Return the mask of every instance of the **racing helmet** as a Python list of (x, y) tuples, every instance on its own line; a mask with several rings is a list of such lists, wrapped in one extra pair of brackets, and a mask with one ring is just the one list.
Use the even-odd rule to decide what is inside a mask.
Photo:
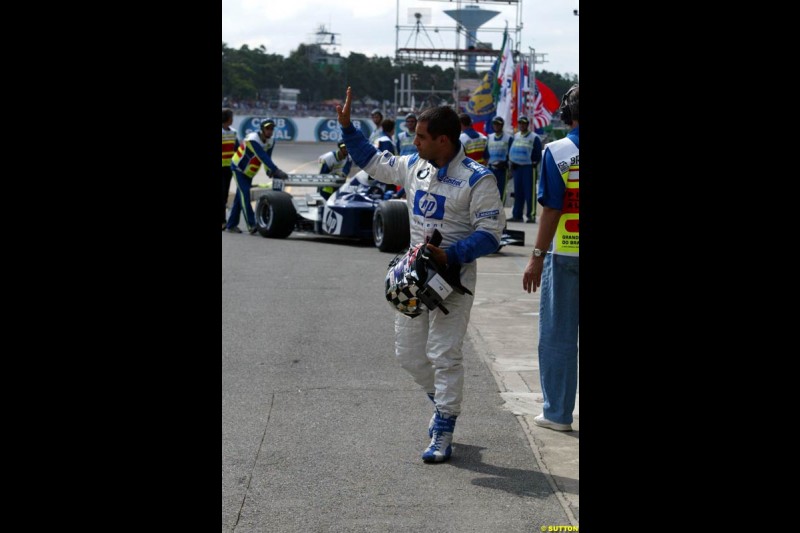
[(438, 307), (446, 314), (450, 313), (442, 303), (445, 298), (453, 291), (453, 287), (439, 274), (436, 263), (424, 253), (427, 249), (424, 242), (411, 247), (406, 253), (397, 256), (390, 262), (385, 281), (385, 296), (391, 307), (403, 314), (412, 318), (418, 316), (426, 309), (433, 310)]

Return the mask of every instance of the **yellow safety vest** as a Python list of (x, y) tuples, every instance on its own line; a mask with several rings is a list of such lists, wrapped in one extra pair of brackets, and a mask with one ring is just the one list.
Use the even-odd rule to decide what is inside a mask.
[(546, 147), (551, 153), (564, 181), (566, 187), (562, 211), (554, 238), (553, 253), (570, 256), (579, 256), (579, 148), (567, 137), (550, 143)]
[(529, 131), (524, 134), (521, 132), (517, 132), (514, 137), (509, 153), (509, 161), (518, 165), (532, 165), (531, 157), (535, 141), (537, 137), (535, 133)]
[(222, 132), (222, 166), (226, 167), (230, 166), (232, 157), (236, 150), (236, 131), (232, 129), (227, 130), (223, 127)]
[(488, 139), (484, 136), (479, 136), (475, 138), (469, 138), (466, 134), (461, 134), (468, 139), (462, 140), (462, 144), (464, 145), (465, 155), (470, 158), (483, 165), (487, 164), (484, 156), (484, 152), (488, 143)]
[(262, 144), (257, 132), (251, 132), (239, 146), (232, 159), (232, 164), (235, 166), (248, 177), (252, 179), (261, 167), (262, 162), (251, 145), (251, 143), (256, 143), (262, 146), (264, 151), (268, 151), (274, 143), (274, 138), (271, 137), (267, 139), (266, 143)]
[(399, 155), (409, 155), (417, 152), (417, 148), (414, 144), (415, 133), (401, 132), (398, 136), (398, 145)]

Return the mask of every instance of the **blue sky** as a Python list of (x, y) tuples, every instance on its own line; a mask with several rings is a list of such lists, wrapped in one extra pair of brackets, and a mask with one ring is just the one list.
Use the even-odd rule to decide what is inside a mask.
[[(396, 46), (414, 48), (456, 48), (455, 21), (443, 11), (476, 4), (481, 9), (499, 11), (497, 15), (483, 25), (487, 28), (514, 27), (518, 8), (504, 3), (489, 2), (416, 0), (222, 0), (222, 41), (231, 47), (238, 48), (244, 44), (254, 47), (264, 45), (268, 52), (286, 56), (300, 44), (315, 42), (317, 29), (322, 25), (337, 34), (336, 39), (340, 44), (335, 50), (346, 57), (352, 51), (370, 56), (393, 57)], [(520, 50), (527, 53), (531, 47), (538, 54), (544, 54), (545, 62), (536, 64), (536, 71), (545, 70), (562, 74), (579, 74), (579, 17), (572, 12), (579, 8), (578, 0), (522, 0), (520, 20), (522, 24)], [(502, 32), (483, 31), (479, 29), (476, 36), (479, 41), (492, 43), (494, 49), (499, 49), (502, 43)], [(416, 32), (411, 29), (396, 30), (399, 10), (399, 26), (415, 26), (414, 12), (424, 13), (423, 31)], [(452, 67), (452, 62), (440, 64), (444, 68)], [(460, 42), (464, 48), (465, 38), (461, 35)]]

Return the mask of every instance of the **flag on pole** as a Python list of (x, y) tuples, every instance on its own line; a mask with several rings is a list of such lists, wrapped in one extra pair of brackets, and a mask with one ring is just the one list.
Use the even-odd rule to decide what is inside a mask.
[(533, 129), (540, 129), (547, 125), (551, 122), (553, 113), (558, 109), (560, 102), (551, 89), (544, 84), (539, 79), (535, 79), (533, 105), (534, 109), (533, 124)]
[(514, 75), (514, 60), (511, 49), (512, 39), (506, 39), (506, 47), (503, 49), (501, 62), (498, 73), (498, 83), (500, 88), (497, 103), (497, 110), (496, 115), (502, 117), (505, 122), (504, 131), (513, 134), (512, 113), (514, 105), (513, 79)]
[(500, 79), (501, 69), (504, 68), (503, 62), (504, 54), (505, 53), (508, 39), (508, 34), (506, 30), (503, 35), (503, 40), (498, 57), (493, 67), (494, 73), (494, 78), (492, 86), (492, 97), (494, 102), (498, 102), (501, 89)]
[(518, 65), (515, 76), (516, 83), (515, 100), (516, 103), (514, 111), (514, 124), (517, 125), (519, 117), (526, 116), (530, 119), (532, 118), (529, 110), (528, 101), (530, 92), (529, 75), (529, 71), (527, 61), (522, 59)]
[[(499, 54), (490, 70), (485, 74), (481, 82), (471, 95), (467, 103), (466, 112), (470, 117), (476, 126), (494, 116), (496, 110), (497, 94), (499, 91), (497, 80), (501, 57)], [(507, 34), (504, 34), (504, 45)]]
[(521, 62), (515, 65), (512, 79), (511, 102), (511, 122), (513, 127), (517, 128), (519, 116), (520, 116), (519, 111), (518, 99), (519, 95), (520, 73)]

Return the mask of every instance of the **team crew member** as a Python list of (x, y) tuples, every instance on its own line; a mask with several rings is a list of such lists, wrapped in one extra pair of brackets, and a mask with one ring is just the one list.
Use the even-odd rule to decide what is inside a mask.
[(514, 222), (523, 222), (523, 211), (527, 218), (527, 222), (533, 223), (534, 209), (533, 202), (534, 172), (542, 156), (542, 144), (540, 138), (528, 129), (530, 120), (524, 116), (518, 119), (519, 130), (514, 136), (509, 154), (510, 165), (514, 182), (514, 203), (512, 209), (512, 218), (507, 220)]
[(451, 444), (456, 420), (461, 412), (464, 378), (462, 347), (474, 298), (477, 272), (476, 258), (496, 252), (505, 220), (494, 176), (488, 169), (466, 157), (459, 139), (460, 124), (457, 113), (448, 106), (429, 108), (419, 114), (414, 142), (419, 152), (408, 156), (395, 156), (388, 152), (378, 152), (350, 122), (351, 90), (348, 86), (344, 107), (337, 106), (338, 119), (342, 127), (343, 138), (355, 163), (376, 180), (405, 188), (410, 222), (410, 239), (412, 243), (426, 243), (436, 229), (444, 236), (440, 246), (426, 245), (433, 259), (442, 271), (452, 268), (454, 273), (460, 274), (460, 282), (470, 293), (450, 292), (445, 301), (449, 315), (438, 308), (424, 311), (414, 318), (398, 313), (395, 319), (395, 354), (401, 366), (408, 372), (434, 403), (435, 411), (428, 427), (429, 444), (421, 455), (424, 462), (440, 462), (448, 459), (452, 452)]
[(381, 122), (382, 135), (377, 138), (373, 144), (374, 144), (379, 151), (388, 151), (397, 156), (397, 150), (395, 145), (392, 140), (393, 134), (394, 136), (395, 121), (391, 119), (386, 119)]
[[(332, 174), (346, 179), (350, 172), (353, 162), (347, 151), (347, 147), (343, 141), (337, 142), (337, 149), (321, 155), (319, 159), (321, 166), (319, 174)], [(320, 194), (327, 200), (335, 189), (331, 186), (320, 187)]]
[(378, 138), (382, 136), (383, 134), (382, 126), (383, 116), (380, 110), (376, 108), (372, 111), (371, 115), (371, 119), (375, 126), (374, 130), (372, 132), (369, 137), (370, 144), (375, 144)]
[(250, 199), (250, 191), (252, 184), (252, 179), (261, 167), (262, 163), (268, 167), (277, 179), (287, 179), (286, 173), (279, 169), (272, 160), (271, 156), (274, 146), (274, 140), (273, 136), (275, 124), (273, 119), (266, 119), (261, 122), (259, 131), (248, 134), (239, 146), (231, 161), (231, 166), (237, 185), (237, 194), (234, 200), (226, 227), (229, 232), (242, 233), (238, 227), (240, 214), (244, 205), (245, 220), (249, 233), (254, 235), (257, 230), (255, 216)]
[(461, 126), (461, 133), (459, 139), (463, 145), (466, 156), (476, 161), (482, 165), (486, 165), (488, 158), (487, 144), (488, 145), (487, 137), (475, 130), (472, 126), (471, 118), (465, 112), (458, 115)]
[(508, 165), (508, 156), (513, 138), (510, 134), (503, 132), (504, 124), (504, 118), (497, 116), (492, 119), (492, 125), (494, 133), (488, 136), (488, 143), (487, 147), (488, 155), (488, 166), (496, 176), (499, 192), (505, 206), (505, 187), (507, 179)]
[(523, 275), (523, 289), (529, 293), (541, 285), (539, 321), (539, 339), (538, 350), (541, 388), (543, 393), (543, 412), (532, 420), (536, 425), (558, 431), (571, 431), (576, 398), (578, 378), (579, 306), (579, 87), (576, 83), (564, 96), (561, 103), (562, 121), (572, 127), (565, 138), (549, 143), (545, 149), (542, 178), (539, 185), (538, 199), (543, 208), (534, 250)]
[(233, 111), (229, 108), (222, 108), (222, 212), (221, 229), (224, 231), (226, 227), (226, 209), (232, 176), (231, 161), (238, 144), (238, 138), (235, 129), (231, 128), (233, 120)]
[(417, 149), (414, 143), (416, 123), (417, 123), (417, 116), (413, 113), (407, 113), (405, 120), (407, 130), (398, 134), (397, 139), (397, 148), (399, 151), (399, 155), (410, 155), (417, 152)]

